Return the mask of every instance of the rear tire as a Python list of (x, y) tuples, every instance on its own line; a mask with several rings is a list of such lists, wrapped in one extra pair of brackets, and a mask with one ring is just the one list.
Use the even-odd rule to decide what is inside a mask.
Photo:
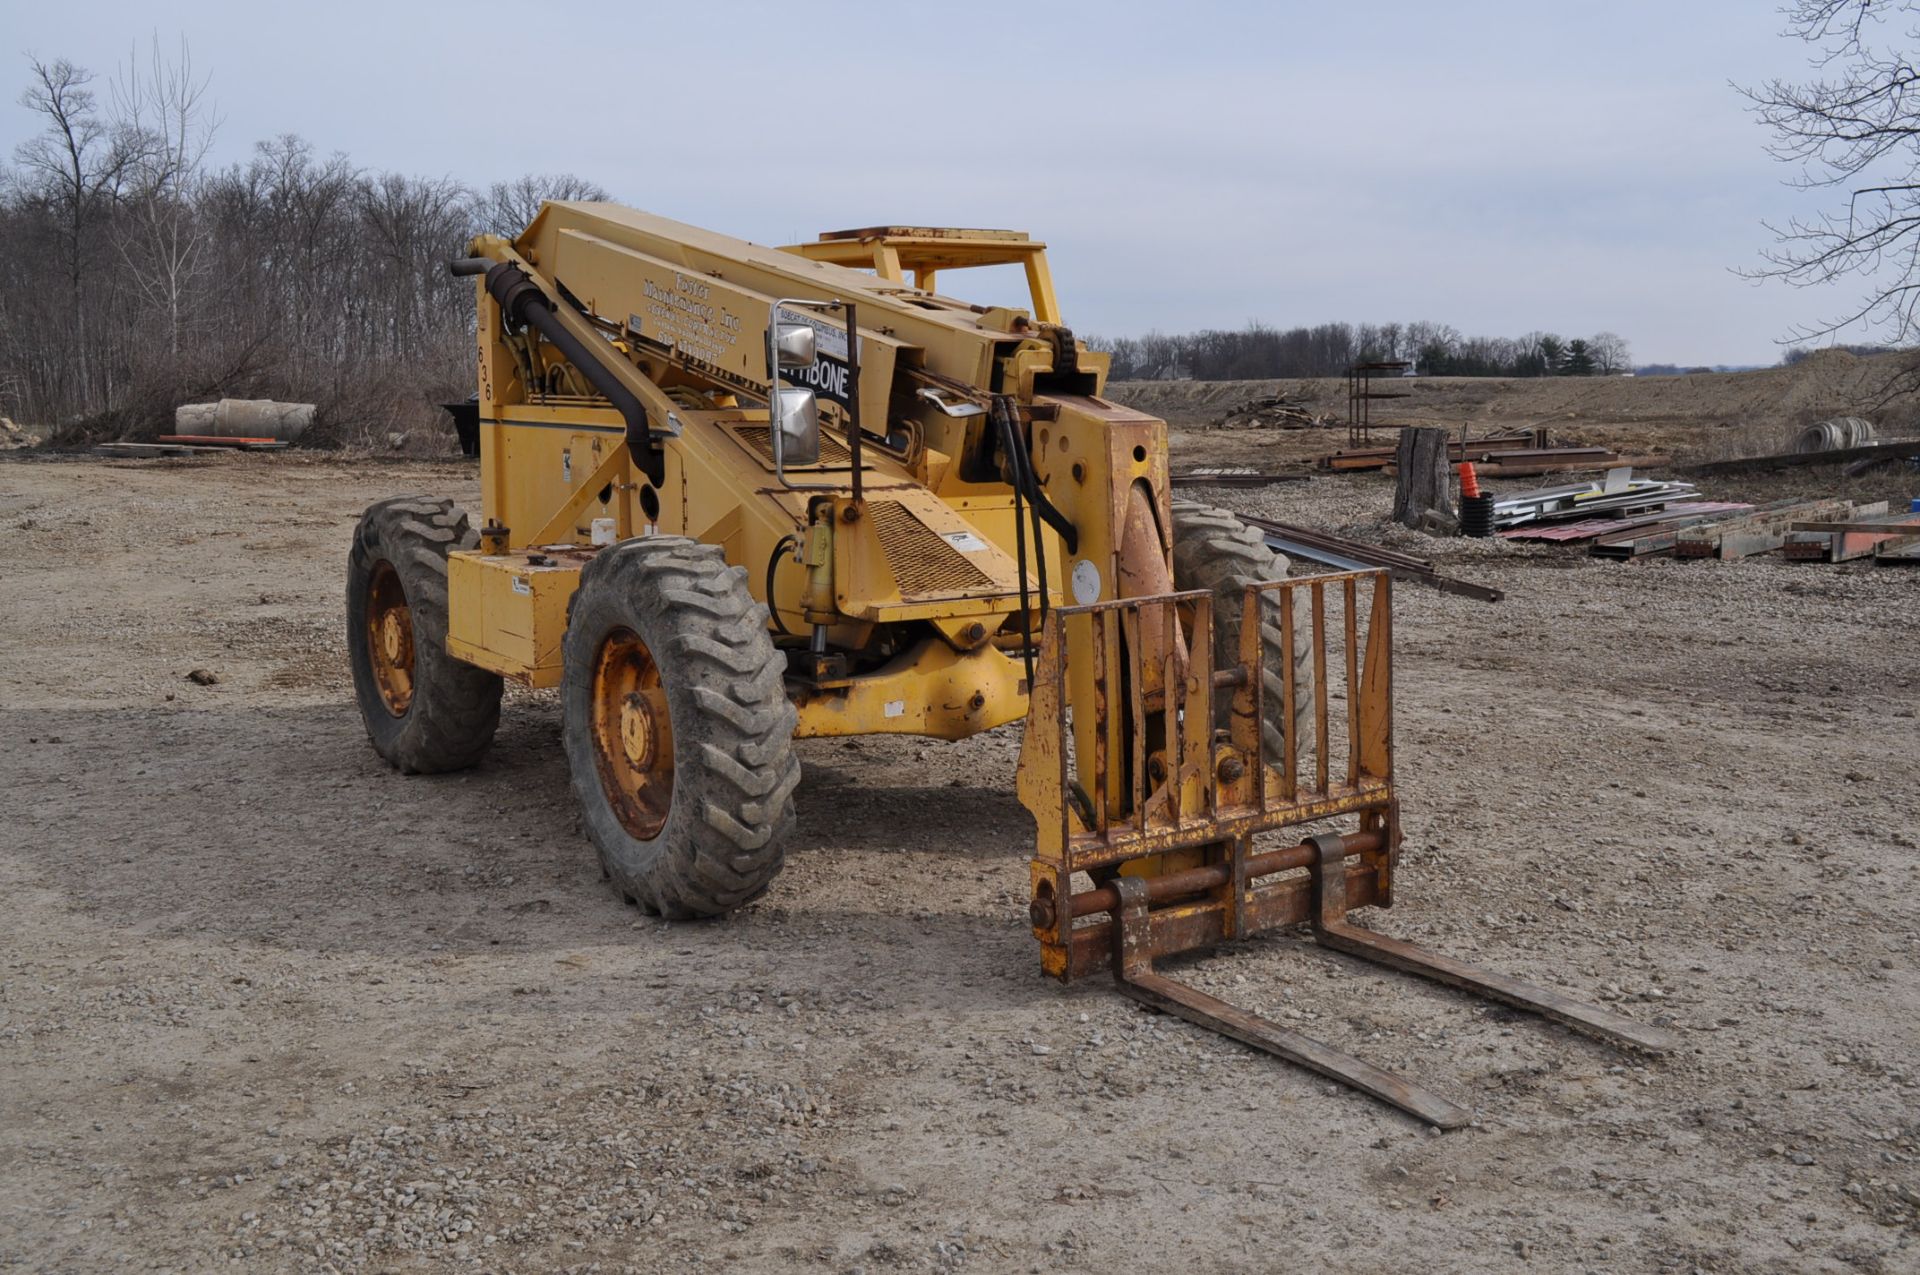
[(645, 910), (674, 920), (726, 914), (763, 893), (783, 865), (784, 844), (796, 820), (792, 795), (801, 775), (791, 742), (797, 715), (784, 690), (785, 661), (768, 634), (768, 610), (750, 596), (743, 568), (729, 567), (719, 549), (682, 537), (646, 536), (603, 549), (587, 564), (570, 603), (562, 686), (563, 736), (581, 818), (616, 891)]
[(499, 724), (502, 678), (456, 659), (446, 649), (448, 617), (448, 553), (479, 543), (464, 511), (452, 502), (416, 495), (387, 500), (368, 507), (357, 526), (348, 560), (347, 603), (348, 648), (356, 698), (371, 742), (378, 753), (405, 774), (439, 773), (473, 767), (487, 751)]
[[(1267, 547), (1264, 536), (1227, 511), (1196, 502), (1176, 500), (1172, 502), (1174, 580), (1179, 590), (1206, 590), (1214, 594), (1215, 668), (1237, 663), (1242, 609), (1247, 586), (1287, 578), (1289, 559)], [(1267, 608), (1261, 627), (1263, 648), (1263, 739), (1267, 762), (1277, 765), (1282, 755), (1284, 720), (1284, 667), (1291, 658), (1295, 681), (1294, 735), (1298, 758), (1305, 759), (1312, 748), (1314, 699), (1310, 609), (1305, 595), (1294, 597), (1294, 650), (1287, 652), (1276, 602)], [(1223, 696), (1216, 709), (1216, 725), (1224, 727), (1230, 718), (1230, 702)]]

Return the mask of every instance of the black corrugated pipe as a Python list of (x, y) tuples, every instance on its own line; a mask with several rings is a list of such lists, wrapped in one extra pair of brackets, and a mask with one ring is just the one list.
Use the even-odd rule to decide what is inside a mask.
[(564, 355), (624, 418), (629, 451), (649, 479), (657, 485), (664, 481), (664, 463), (651, 435), (646, 407), (608, 368), (601, 358), (561, 323), (546, 296), (518, 266), (510, 262), (489, 262), (478, 257), (453, 261), (450, 268), (456, 276), (484, 273), (487, 290), (495, 298), (509, 322), (534, 329)]

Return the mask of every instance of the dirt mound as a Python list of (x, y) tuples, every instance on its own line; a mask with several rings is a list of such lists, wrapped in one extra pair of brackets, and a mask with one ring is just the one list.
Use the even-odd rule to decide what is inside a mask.
[[(1779, 433), (1827, 416), (1860, 415), (1876, 421), (1884, 435), (1893, 433), (1886, 416), (1910, 416), (1912, 393), (1888, 397), (1901, 375), (1915, 366), (1910, 355), (1890, 355), (1860, 358), (1839, 350), (1821, 351), (1791, 366), (1747, 372), (1654, 377), (1527, 378), (1409, 377), (1380, 388), (1407, 395), (1375, 406), (1374, 420), (1483, 425), (1549, 425), (1570, 420), (1623, 424), (1658, 421), (1742, 426)], [(1182, 427), (1212, 426), (1231, 407), (1259, 398), (1282, 398), (1295, 407), (1345, 419), (1347, 386), (1343, 378), (1216, 382), (1174, 381), (1113, 383), (1111, 397)]]

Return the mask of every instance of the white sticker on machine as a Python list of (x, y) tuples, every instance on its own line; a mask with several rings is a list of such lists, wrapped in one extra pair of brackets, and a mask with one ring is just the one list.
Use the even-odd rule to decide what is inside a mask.
[(985, 551), (989, 544), (981, 537), (969, 531), (959, 532), (943, 533), (944, 538), (956, 549), (964, 553), (977, 553)]
[(530, 581), (527, 577), (517, 575), (512, 577), (512, 588), (515, 593), (525, 595), (531, 594), (532, 588)]
[(1071, 588), (1076, 603), (1086, 605), (1099, 601), (1101, 592), (1101, 575), (1096, 565), (1091, 560), (1081, 559), (1074, 563), (1071, 572)]
[(883, 708), (885, 718), (893, 718), (903, 716), (906, 710), (906, 705), (904, 700), (885, 701)]

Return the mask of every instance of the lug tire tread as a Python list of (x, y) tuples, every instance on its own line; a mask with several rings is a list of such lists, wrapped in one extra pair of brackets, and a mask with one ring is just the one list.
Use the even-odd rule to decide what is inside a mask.
[[(1287, 577), (1290, 563), (1286, 556), (1269, 548), (1260, 532), (1225, 510), (1195, 501), (1172, 501), (1174, 580), (1180, 590), (1203, 589), (1214, 593), (1215, 667), (1238, 661), (1238, 635), (1246, 587)], [(1262, 621), (1261, 634), (1264, 650), (1262, 735), (1269, 764), (1278, 764), (1284, 742), (1284, 663), (1291, 657), (1295, 679), (1294, 738), (1299, 741), (1298, 762), (1304, 769), (1314, 735), (1314, 704), (1310, 609), (1303, 593), (1294, 597), (1295, 648), (1289, 654), (1275, 606)], [(1224, 725), (1231, 710), (1224, 702), (1219, 706), (1217, 724)]]
[[(445, 648), (448, 620), (448, 553), (475, 547), (479, 539), (464, 510), (451, 501), (424, 496), (401, 496), (370, 505), (358, 522), (349, 554), (347, 600), (349, 656), (358, 704), (375, 750), (405, 774), (428, 774), (462, 770), (477, 764), (488, 750), (499, 725), (502, 678), (452, 657)], [(407, 713), (395, 719), (378, 693), (366, 644), (366, 590), (375, 566), (383, 560), (392, 564), (405, 592), (414, 628), (414, 692)]]
[[(587, 564), (570, 605), (564, 651), (563, 728), (573, 785), (585, 822), (616, 892), (649, 913), (677, 919), (723, 915), (762, 895), (779, 871), (795, 818), (793, 794), (802, 772), (791, 743), (797, 715), (784, 690), (784, 659), (772, 643), (765, 606), (751, 598), (744, 568), (728, 566), (719, 548), (686, 539), (657, 535), (628, 540), (602, 550)], [(641, 633), (660, 668), (670, 707), (675, 748), (674, 791), (665, 824), (651, 841), (638, 841), (618, 822), (601, 788), (590, 724), (593, 668), (601, 640), (614, 622)]]

